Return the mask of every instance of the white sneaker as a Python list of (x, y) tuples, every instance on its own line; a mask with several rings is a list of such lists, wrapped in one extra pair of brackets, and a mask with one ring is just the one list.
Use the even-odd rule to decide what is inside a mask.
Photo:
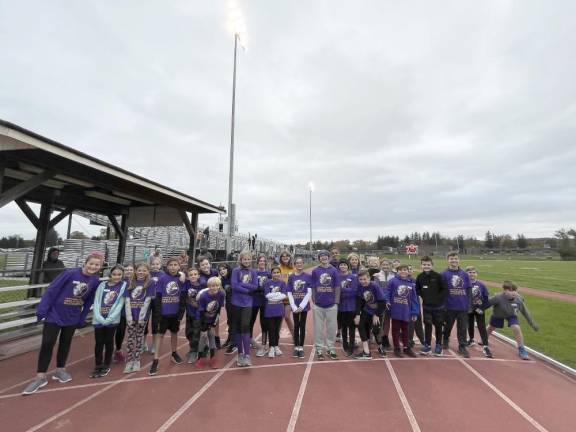
[(274, 347), (270, 347), (268, 354), (269, 359), (270, 358), (274, 358), (275, 356), (275, 352)]
[(277, 346), (274, 347), (275, 356), (281, 356), (283, 354), (279, 347)]
[(134, 362), (132, 361), (127, 361), (123, 373), (126, 374), (132, 373), (133, 372), (132, 368), (133, 369)]
[(256, 356), (259, 357), (263, 357), (269, 352), (267, 347), (265, 346), (260, 346), (260, 347), (257, 351)]

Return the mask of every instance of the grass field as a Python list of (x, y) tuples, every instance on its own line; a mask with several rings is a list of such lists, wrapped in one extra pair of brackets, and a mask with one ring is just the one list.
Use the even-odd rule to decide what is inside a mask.
[[(472, 265), (477, 268), (480, 280), (489, 280), (499, 283), (505, 280), (512, 280), (518, 285), (538, 289), (576, 295), (576, 261), (535, 260), (505, 259), (484, 258), (476, 256), (470, 256), (462, 255), (461, 260), (461, 267)], [(409, 260), (402, 256), (402, 261), (413, 265), (417, 272), (420, 268), (419, 256)], [(446, 260), (439, 257), (434, 260), (436, 270), (440, 271), (446, 267)]]
[[(576, 332), (576, 304), (527, 295), (523, 296), (533, 318), (540, 326), (539, 332), (534, 332), (521, 314), (519, 318), (525, 339), (526, 345), (576, 369), (576, 344), (572, 343), (573, 336)], [(498, 332), (513, 338), (512, 332), (506, 327)], [(500, 291), (491, 288), (491, 295)], [(492, 315), (489, 310), (486, 317)]]

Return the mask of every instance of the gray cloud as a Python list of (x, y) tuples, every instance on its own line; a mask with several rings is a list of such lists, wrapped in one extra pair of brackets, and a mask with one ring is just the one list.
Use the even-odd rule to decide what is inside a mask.
[[(480, 3), (367, 1), (363, 2), (270, 2), (257, 0), (240, 2), (248, 27), (248, 52), (239, 52), (235, 184), (235, 197), (242, 231), (289, 241), (308, 239), (308, 181), (314, 181), (313, 214), (314, 238), (375, 238), (378, 234), (430, 230), (481, 236), (487, 230), (549, 236), (557, 227), (572, 225), (576, 215), (575, 137), (576, 101), (575, 4), (565, 1), (546, 7), (540, 2), (485, 1)], [(90, 1), (73, 6), (31, 2), (0, 2), (0, 33), (2, 81), (0, 85), (0, 116), (78, 149), (215, 204), (227, 203), (227, 188), (232, 57), (232, 38), (225, 28), (226, 4), (181, 1), (163, 3)], [(4, 231), (32, 233), (28, 224), (12, 205), (0, 210)]]

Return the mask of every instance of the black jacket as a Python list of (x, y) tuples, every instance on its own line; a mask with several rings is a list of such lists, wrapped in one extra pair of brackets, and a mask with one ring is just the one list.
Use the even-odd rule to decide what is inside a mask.
[(423, 272), (418, 275), (416, 279), (416, 293), (422, 298), (423, 306), (426, 307), (439, 307), (443, 306), (447, 293), (447, 288), (441, 274), (431, 270), (429, 273)]

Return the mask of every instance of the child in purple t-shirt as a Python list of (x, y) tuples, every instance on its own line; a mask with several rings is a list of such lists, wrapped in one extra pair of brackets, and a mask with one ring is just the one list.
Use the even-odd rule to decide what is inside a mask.
[(492, 354), (488, 346), (488, 337), (484, 312), (483, 310), (487, 307), (489, 299), (489, 294), (485, 284), (478, 280), (478, 276), (476, 268), (472, 266), (469, 266), (465, 268), (470, 278), (471, 292), (471, 308), (468, 317), (468, 333), (469, 335), (468, 346), (471, 346), (475, 345), (474, 337), (475, 329), (474, 323), (476, 322), (481, 339), (483, 354), (487, 357), (492, 359)]
[(200, 338), (198, 347), (199, 357), (195, 365), (199, 369), (203, 369), (204, 365), (204, 354), (207, 347), (209, 354), (208, 364), (213, 369), (219, 368), (215, 356), (216, 345), (215, 338), (215, 329), (219, 323), (219, 315), (225, 301), (225, 294), (223, 290), (220, 278), (215, 276), (208, 279), (206, 283), (208, 288), (202, 290), (197, 296), (198, 310), (198, 314), (200, 326)]
[(341, 329), (342, 341), (342, 346), (347, 357), (351, 357), (354, 353), (355, 335), (356, 326), (354, 322), (357, 294), (357, 275), (350, 272), (349, 269), (350, 265), (346, 259), (341, 259), (338, 265), (338, 283), (341, 289), (340, 300), (338, 307), (338, 316)]
[(279, 267), (275, 266), (271, 270), (272, 279), (267, 281), (264, 285), (264, 295), (266, 299), (265, 310), (265, 317), (267, 321), (267, 326), (269, 334), (269, 347), (268, 357), (271, 358), (282, 355), (279, 345), (279, 339), (280, 329), (284, 312), (284, 304), (283, 302), (286, 297), (286, 284), (282, 279), (282, 275)]
[(131, 281), (125, 293), (125, 313), (127, 324), (127, 360), (124, 373), (138, 372), (140, 369), (140, 358), (142, 351), (144, 340), (144, 332), (147, 327), (151, 312), (152, 301), (156, 294), (155, 285), (152, 281), (150, 275), (150, 267), (146, 264), (140, 264), (136, 267), (135, 276)]
[(289, 275), (288, 279), (287, 294), (293, 317), (294, 329), (293, 335), (294, 347), (293, 358), (304, 358), (304, 346), (307, 314), (309, 310), (309, 306), (312, 293), (311, 288), (311, 276), (303, 271), (304, 267), (304, 261), (302, 257), (298, 257), (294, 260), (295, 272)]
[(186, 292), (186, 324), (185, 331), (186, 337), (189, 342), (190, 349), (187, 358), (187, 363), (194, 363), (198, 358), (199, 351), (198, 347), (200, 335), (200, 324), (198, 312), (198, 307), (197, 296), (202, 289), (198, 268), (192, 267), (188, 271), (188, 280), (184, 283), (184, 288)]

